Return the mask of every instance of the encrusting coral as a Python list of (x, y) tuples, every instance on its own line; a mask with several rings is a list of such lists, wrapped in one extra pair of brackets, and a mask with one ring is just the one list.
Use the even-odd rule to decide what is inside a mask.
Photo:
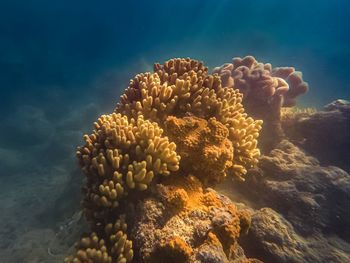
[[(113, 113), (101, 116), (94, 124), (95, 128), (92, 134), (84, 136), (85, 145), (78, 148), (77, 155), (81, 167), (86, 176), (83, 205), (84, 213), (90, 225), (92, 234), (84, 238), (76, 245), (77, 251), (75, 255), (67, 258), (66, 262), (130, 262), (134, 256), (132, 241), (127, 239), (135, 227), (135, 219), (128, 229), (124, 220), (129, 220), (136, 204), (147, 198), (156, 187), (164, 182), (175, 184), (192, 174), (197, 182), (196, 190), (213, 185), (223, 180), (227, 175), (243, 180), (247, 170), (257, 164), (260, 152), (257, 146), (257, 140), (263, 121), (253, 119), (244, 112), (241, 92), (230, 87), (222, 87), (220, 76), (208, 74), (208, 69), (200, 62), (190, 59), (172, 59), (162, 64), (155, 64), (153, 73), (138, 74), (130, 83)], [(194, 206), (192, 210), (226, 207), (218, 198), (209, 198), (212, 194), (208, 193), (197, 196), (188, 193), (188, 186), (182, 185), (174, 193), (168, 201), (180, 210), (188, 209), (191, 202)], [(235, 209), (230, 212), (235, 219), (233, 226), (230, 221), (224, 229), (217, 228), (210, 234), (218, 237), (228, 258), (231, 245), (235, 248), (240, 231), (239, 225), (243, 224)], [(163, 240), (158, 247), (159, 251), (183, 249), (179, 256), (183, 259), (175, 262), (186, 262), (190, 255), (194, 244), (188, 247), (177, 237)], [(141, 254), (137, 253), (137, 260), (143, 261)], [(234, 231), (228, 236), (222, 234), (226, 231)], [(138, 239), (133, 235), (132, 240)]]
[(139, 249), (141, 258), (146, 262), (254, 262), (240, 256), (237, 240), (240, 235), (246, 232), (250, 224), (250, 213), (246, 210), (238, 210), (236, 206), (224, 197), (211, 190), (203, 188), (201, 182), (194, 176), (190, 175), (185, 177), (181, 176), (167, 177), (163, 183), (159, 184), (151, 196), (137, 206), (136, 213), (137, 223), (131, 235), (135, 242), (135, 246)]
[(253, 56), (247, 56), (243, 58), (233, 58), (232, 63), (226, 63), (220, 67), (216, 67), (213, 71), (214, 74), (218, 74), (221, 78), (223, 86), (238, 89), (243, 95), (243, 104), (248, 114), (255, 118), (264, 119), (264, 123), (263, 136), (262, 141), (265, 141), (266, 147), (269, 148), (279, 142), (283, 137), (283, 133), (280, 122), (281, 116), (281, 107), (291, 107), (295, 105), (297, 97), (308, 91), (308, 84), (303, 81), (301, 72), (297, 71), (292, 67), (280, 67), (272, 68), (272, 64), (258, 62)]
[[(181, 169), (187, 173), (191, 173), (195, 175), (206, 185), (214, 185), (219, 182), (231, 172), (233, 173), (237, 170), (242, 170), (246, 168), (238, 163), (242, 163), (238, 160), (234, 161), (234, 150), (232, 142), (228, 138), (228, 129), (221, 123), (212, 118), (207, 121), (197, 117), (191, 117), (177, 118), (173, 116), (169, 116), (165, 123), (165, 130), (171, 141), (175, 142), (177, 146), (177, 151), (181, 157)], [(244, 174), (243, 170), (240, 174)]]

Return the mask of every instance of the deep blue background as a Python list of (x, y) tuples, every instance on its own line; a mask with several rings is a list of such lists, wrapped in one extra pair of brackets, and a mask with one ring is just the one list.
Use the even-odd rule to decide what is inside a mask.
[[(350, 99), (349, 75), (350, 61), (350, 2), (346, 0), (244, 1), (220, 0), (124, 1), (62, 0), (58, 1), (36, 0), (30, 1), (8, 0), (0, 0), (0, 108), (3, 113), (11, 112), (19, 105), (28, 104), (53, 106), (63, 102), (74, 104), (83, 100), (82, 96), (92, 101), (99, 95), (103, 98), (107, 93), (109, 98), (103, 99), (100, 103), (110, 101), (113, 95), (117, 101), (120, 91), (126, 87), (128, 79), (138, 72), (149, 68), (152, 63), (174, 57), (184, 57), (188, 56), (202, 60), (212, 67), (230, 61), (231, 57), (252, 54), (259, 60), (278, 66), (291, 65), (304, 72), (304, 79), (310, 83), (310, 93), (301, 100), (304, 105), (319, 106), (338, 98)], [(116, 78), (112, 86), (107, 79)], [(60, 99), (55, 101), (55, 94), (60, 94)]]

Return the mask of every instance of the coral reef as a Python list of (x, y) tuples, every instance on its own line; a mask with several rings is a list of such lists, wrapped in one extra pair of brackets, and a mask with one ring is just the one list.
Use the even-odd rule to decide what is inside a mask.
[(246, 233), (250, 223), (250, 213), (244, 210), (240, 210), (228, 199), (212, 190), (203, 188), (199, 180), (193, 176), (168, 178), (164, 184), (158, 184), (152, 196), (139, 203), (133, 216), (136, 220), (136, 225), (131, 236), (135, 241), (135, 246), (140, 252), (140, 257), (146, 262), (255, 262), (247, 260), (238, 244), (237, 240), (241, 233)]
[[(246, 233), (251, 217), (245, 212), (240, 212), (228, 200), (224, 202), (215, 192), (203, 189), (222, 181), (227, 175), (243, 181), (247, 170), (256, 166), (260, 153), (256, 143), (263, 121), (253, 119), (244, 112), (241, 93), (237, 90), (221, 86), (221, 79), (216, 75), (208, 75), (208, 69), (200, 62), (189, 59), (172, 59), (162, 65), (155, 64), (153, 73), (138, 74), (130, 83), (113, 113), (101, 116), (94, 124), (95, 128), (91, 135), (84, 135), (85, 145), (77, 149), (77, 156), (82, 170), (86, 176), (86, 183), (84, 187), (83, 211), (90, 225), (91, 234), (85, 236), (76, 245), (76, 253), (65, 260), (69, 262), (130, 262), (134, 259), (141, 262), (160, 262), (166, 260), (174, 262), (198, 262), (198, 257), (204, 257), (203, 262), (208, 262), (205, 257), (213, 257), (212, 262), (221, 262), (214, 259), (220, 256), (224, 261), (249, 262), (242, 250), (238, 249), (237, 240), (241, 233)], [(153, 204), (155, 206), (164, 206), (163, 215), (156, 223), (163, 221), (163, 227), (157, 230), (150, 225), (140, 230), (144, 218), (150, 217), (151, 207), (141, 209)], [(176, 224), (192, 221), (192, 225), (186, 229), (190, 232), (179, 235), (173, 233)], [(201, 248), (211, 246), (218, 254), (210, 254)], [(160, 233), (157, 237), (153, 232), (146, 236), (147, 240), (143, 240), (144, 234), (150, 230)], [(150, 237), (156, 237), (151, 243)]]
[(283, 132), (280, 126), (280, 117), (281, 107), (290, 107), (296, 105), (296, 98), (300, 95), (308, 91), (308, 85), (303, 81), (301, 72), (295, 71), (294, 67), (280, 67), (272, 68), (271, 64), (266, 64), (258, 62), (253, 56), (247, 56), (243, 58), (233, 58), (232, 63), (226, 63), (220, 67), (216, 67), (213, 71), (214, 74), (218, 74), (221, 78), (223, 86), (238, 89), (243, 95), (243, 103), (246, 110), (252, 117), (264, 120), (264, 126), (260, 144), (265, 149), (270, 149), (283, 138)]
[[(215, 70), (211, 76), (203, 63), (189, 59), (172, 59), (162, 64), (154, 64), (154, 72), (139, 74), (131, 80), (113, 113), (102, 116), (95, 124), (95, 129), (91, 135), (84, 136), (85, 145), (79, 148), (77, 154), (82, 169), (86, 176), (83, 207), (91, 232), (83, 237), (76, 245), (76, 251), (65, 261), (70, 262), (231, 262), (240, 263), (281, 262), (350, 262), (350, 212), (350, 174), (338, 167), (328, 165), (336, 164), (345, 169), (347, 164), (336, 159), (347, 160), (345, 156), (339, 157), (336, 153), (347, 154), (349, 136), (345, 131), (349, 129), (349, 103), (342, 100), (327, 105), (323, 111), (293, 108), (297, 97), (307, 91), (307, 85), (293, 68), (274, 68), (269, 64), (258, 63), (253, 57), (244, 57)], [(265, 138), (258, 143), (267, 151), (261, 157), (257, 140), (263, 122), (252, 118), (263, 118)], [(240, 203), (233, 203), (227, 196)], [(236, 179), (229, 183), (226, 178)], [(217, 185), (216, 190), (209, 188)]]
[(140, 74), (130, 81), (129, 86), (121, 97), (118, 105), (115, 111), (134, 118), (141, 114), (145, 118), (156, 122), (161, 126), (169, 116), (183, 117), (191, 115), (207, 120), (214, 118), (226, 126), (229, 132), (228, 137), (233, 143), (235, 160), (235, 165), (231, 168), (235, 170), (232, 174), (237, 177), (242, 177), (246, 173), (246, 169), (255, 165), (260, 154), (260, 152), (257, 147), (257, 139), (262, 125), (262, 121), (253, 119), (246, 114), (241, 103), (242, 99), (242, 94), (232, 88), (222, 87), (220, 78), (218, 76), (208, 75), (207, 70), (201, 63), (190, 59), (173, 59), (165, 62), (164, 66), (157, 64), (155, 66), (155, 73), (150, 73)]

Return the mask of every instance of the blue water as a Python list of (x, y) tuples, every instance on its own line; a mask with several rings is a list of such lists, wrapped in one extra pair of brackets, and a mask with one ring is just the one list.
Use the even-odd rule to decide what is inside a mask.
[[(329, 1), (325, 0), (293, 1), (284, 2), (271, 0), (267, 1), (214, 1), (169, 1), (78, 1), (36, 1), (0, 0), (0, 44), (1, 90), (6, 91), (1, 97), (1, 108), (6, 111), (23, 103), (23, 95), (29, 103), (38, 103), (35, 92), (47, 94), (50, 86), (56, 86), (73, 94), (91, 91), (85, 87), (104, 73), (112, 69), (116, 71), (130, 67), (128, 79), (136, 72), (144, 70), (144, 66), (173, 57), (183, 57), (188, 56), (203, 60), (210, 66), (215, 66), (227, 61), (234, 56), (254, 55), (259, 60), (273, 63), (273, 65), (292, 65), (302, 71), (311, 88), (309, 95), (304, 97), (303, 101), (320, 105), (339, 97), (349, 97), (350, 91), (349, 87), (350, 37), (349, 2), (345, 0)], [(117, 95), (125, 86), (126, 82), (113, 85)]]
[[(259, 61), (271, 63), (275, 66), (292, 66), (303, 72), (304, 79), (309, 83), (310, 91), (299, 100), (302, 106), (320, 107), (338, 98), (350, 99), (350, 2), (346, 0), (242, 1), (226, 0), (126, 1), (62, 0), (58, 1), (36, 0), (29, 1), (11, 0), (0, 0), (0, 179), (3, 190), (0, 197), (2, 206), (11, 207), (5, 214), (0, 227), (18, 227), (18, 236), (0, 240), (0, 247), (3, 251), (12, 249), (22, 230), (38, 228), (41, 224), (41, 213), (50, 213), (50, 209), (62, 192), (59, 188), (69, 183), (68, 175), (75, 169), (74, 150), (84, 132), (89, 131), (92, 122), (101, 113), (111, 111), (128, 82), (136, 73), (151, 70), (153, 62), (161, 62), (174, 57), (190, 57), (204, 61), (211, 69), (231, 60), (235, 56), (254, 55)], [(20, 216), (26, 218), (26, 223), (18, 225), (14, 219)], [(56, 222), (50, 219), (45, 226), (54, 227)], [(27, 207), (26, 202), (33, 205), (33, 209)]]

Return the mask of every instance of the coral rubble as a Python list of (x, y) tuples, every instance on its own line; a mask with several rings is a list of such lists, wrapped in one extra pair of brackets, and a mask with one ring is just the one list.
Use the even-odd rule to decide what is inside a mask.
[[(84, 135), (85, 145), (78, 148), (77, 155), (82, 170), (86, 176), (84, 191), (83, 209), (92, 233), (84, 237), (76, 245), (76, 253), (65, 260), (69, 262), (129, 262), (133, 261), (148, 262), (208, 262), (208, 258), (212, 257), (212, 262), (220, 262), (221, 257), (224, 261), (249, 262), (236, 242), (241, 233), (246, 233), (251, 218), (248, 213), (237, 210), (233, 203), (224, 200), (216, 193), (205, 188), (220, 182), (227, 176), (243, 180), (247, 170), (256, 166), (260, 153), (257, 147), (257, 140), (263, 121), (251, 119), (244, 111), (242, 103), (242, 94), (237, 90), (222, 86), (220, 76), (208, 74), (208, 69), (200, 62), (189, 59), (171, 59), (162, 65), (155, 64), (153, 73), (138, 74), (130, 83), (113, 113), (101, 116), (94, 124), (95, 128), (91, 135)], [(153, 226), (143, 221), (157, 217), (157, 213), (161, 213)], [(173, 232), (177, 224), (182, 224), (179, 234)], [(215, 252), (207, 251), (209, 245)], [(160, 209), (156, 211), (151, 207), (156, 207)]]

